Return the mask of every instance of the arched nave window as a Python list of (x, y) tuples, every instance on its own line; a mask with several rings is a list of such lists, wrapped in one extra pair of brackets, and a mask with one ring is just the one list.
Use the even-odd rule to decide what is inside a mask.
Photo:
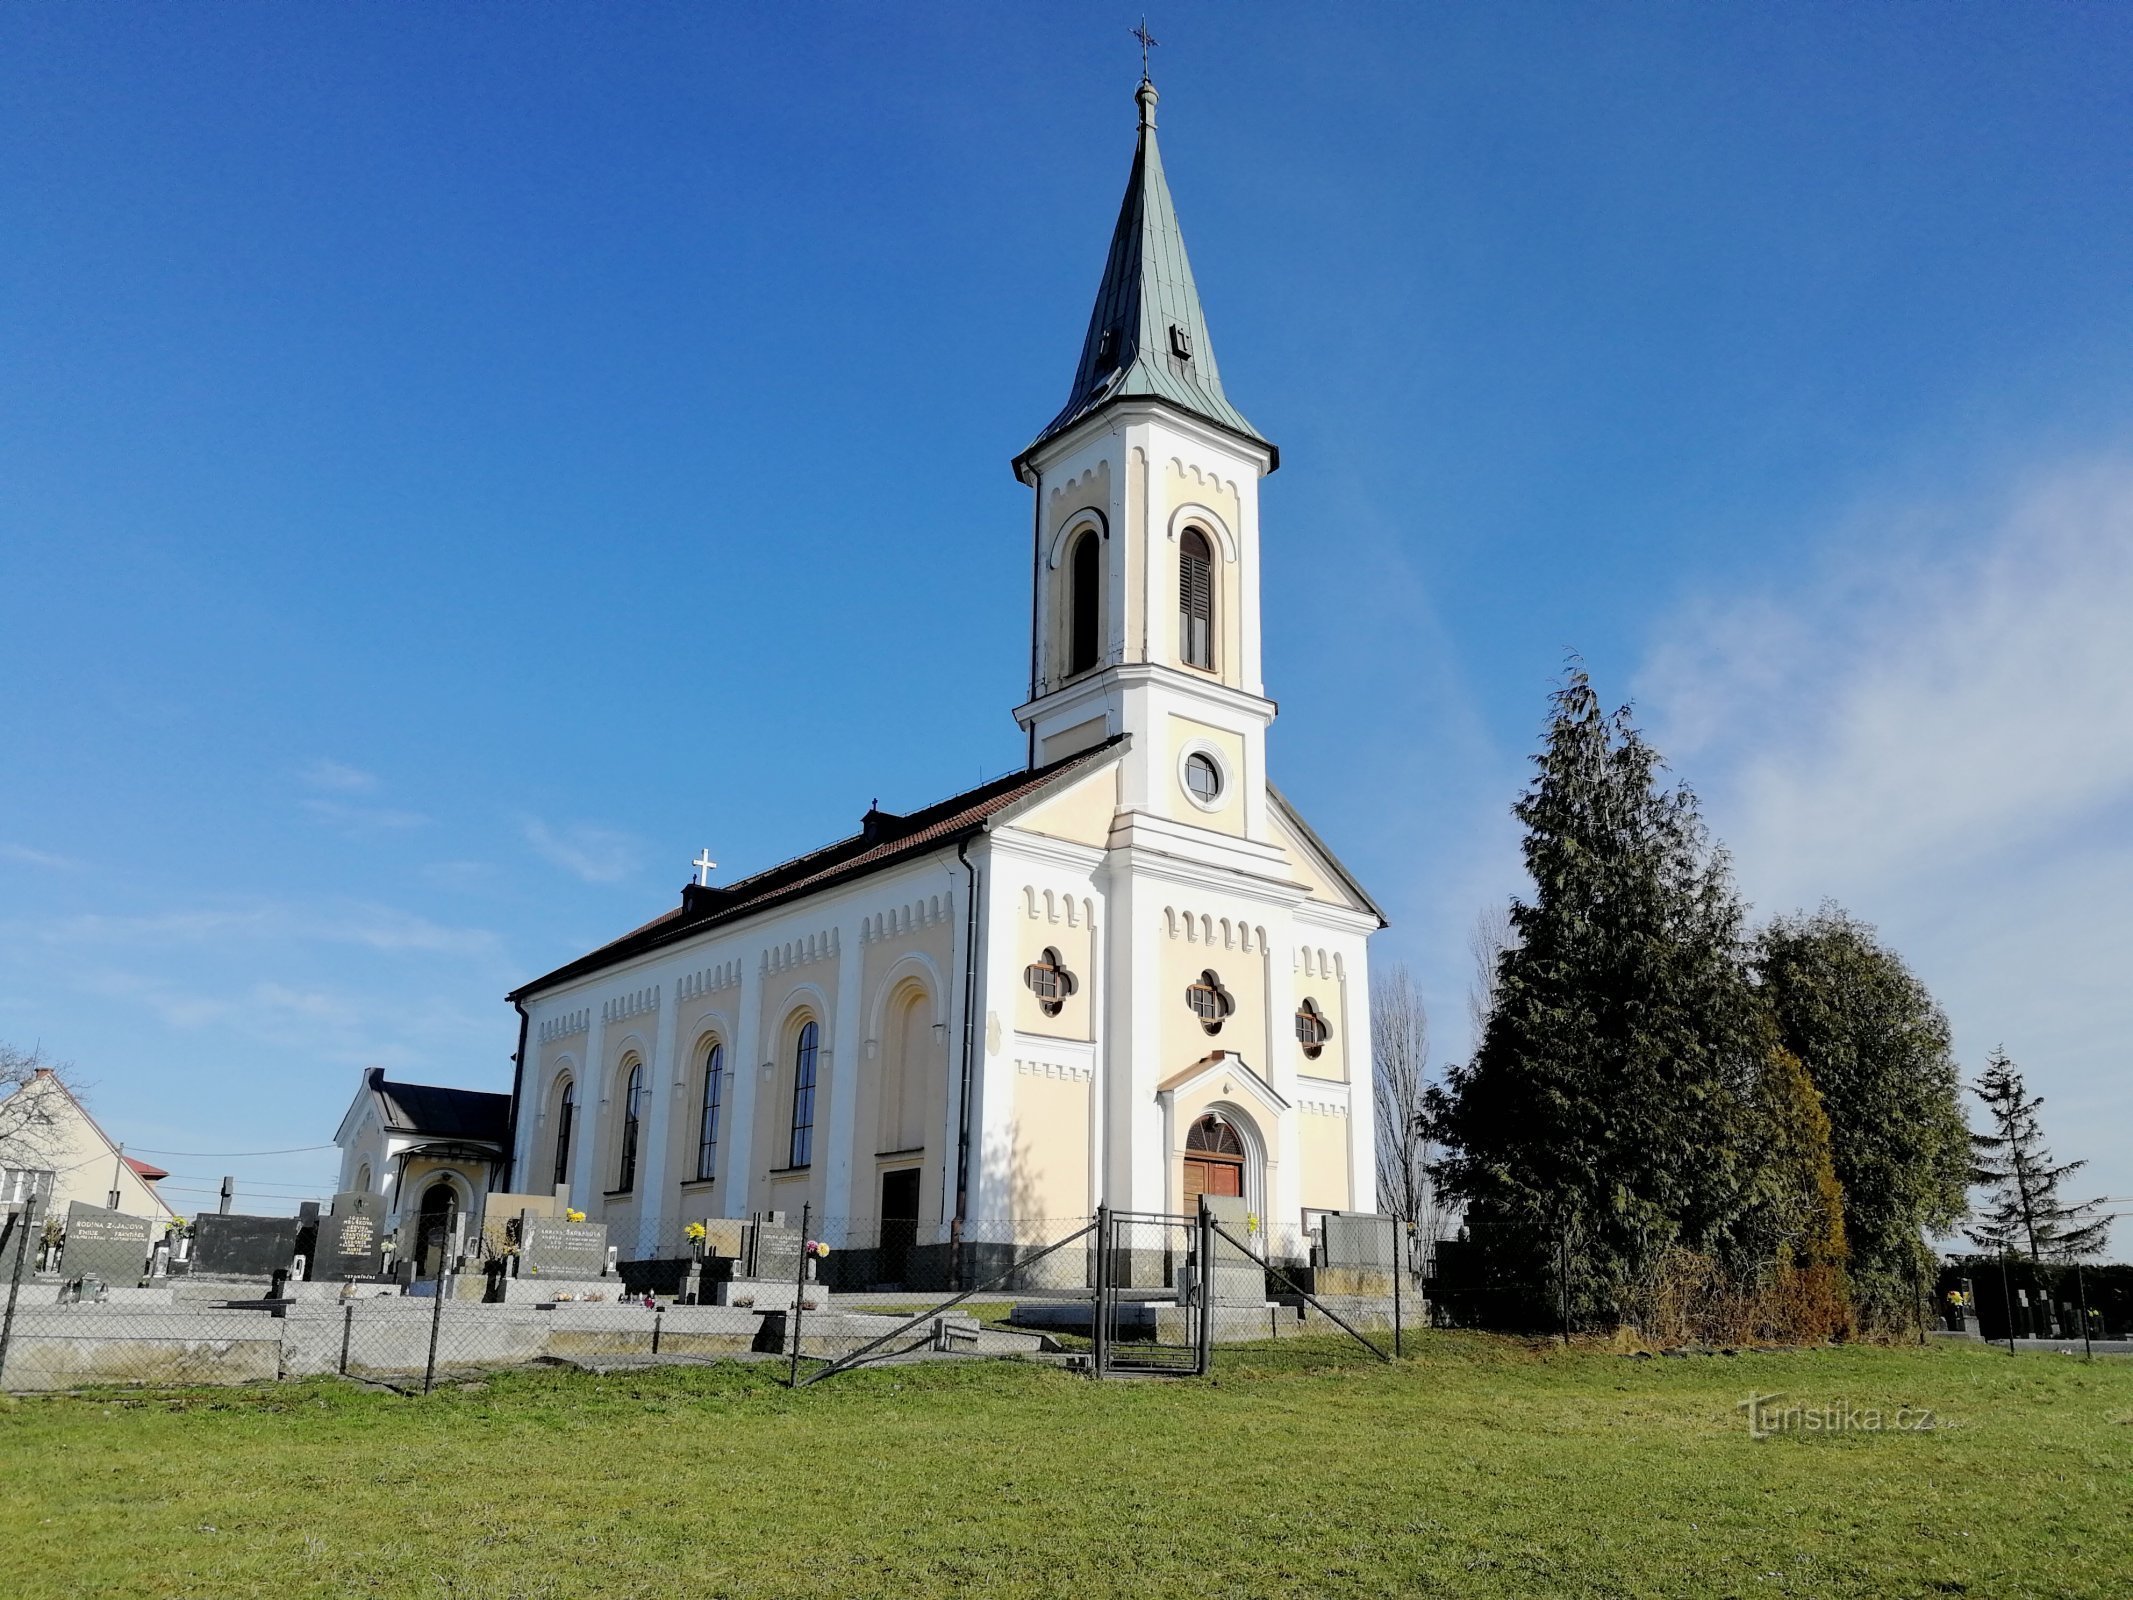
[(1214, 618), (1212, 549), (1205, 534), (1197, 527), (1186, 528), (1180, 540), (1180, 659), (1187, 665), (1207, 670), (1214, 670)]
[(813, 1125), (819, 1043), (818, 1024), (810, 1019), (800, 1030), (796, 1046), (794, 1086), (788, 1167), (801, 1168), (811, 1165)]
[(568, 1182), (570, 1153), (575, 1113), (575, 1082), (567, 1079), (562, 1086), (558, 1110), (553, 1183), (559, 1187)]
[(1070, 612), (1069, 675), (1080, 674), (1096, 666), (1100, 653), (1100, 540), (1096, 530), (1090, 529), (1080, 534), (1073, 548), (1069, 565)]
[(723, 1094), (723, 1046), (715, 1040), (710, 1046), (706, 1056), (699, 1131), (699, 1144), (695, 1175), (699, 1181), (713, 1178)]
[(643, 1091), (643, 1069), (641, 1063), (633, 1063), (629, 1071), (624, 1103), (620, 1154), (616, 1187), (617, 1191), (628, 1191), (634, 1188), (640, 1134)]

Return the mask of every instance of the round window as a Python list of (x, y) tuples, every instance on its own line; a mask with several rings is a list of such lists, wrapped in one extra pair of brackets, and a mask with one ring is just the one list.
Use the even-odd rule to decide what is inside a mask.
[(1206, 754), (1194, 753), (1187, 760), (1184, 767), (1184, 781), (1189, 792), (1202, 806), (1212, 806), (1221, 794), (1223, 787), (1222, 773), (1214, 760)]

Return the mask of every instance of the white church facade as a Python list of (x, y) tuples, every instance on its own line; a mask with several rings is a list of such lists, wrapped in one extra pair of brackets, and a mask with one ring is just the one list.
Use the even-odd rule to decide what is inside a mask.
[(1265, 737), (1276, 710), (1262, 682), (1259, 484), (1279, 458), (1225, 396), (1155, 142), (1155, 89), (1143, 81), (1133, 169), (1068, 403), (1012, 465), (1035, 498), (1030, 694), (1013, 712), (1027, 739), (1027, 768), (905, 815), (870, 810), (855, 835), (734, 884), (690, 884), (677, 908), (515, 991), (522, 1026), (502, 1187), (529, 1193), (560, 1187), (629, 1257), (671, 1253), (689, 1221), (809, 1208), (829, 1244), (860, 1250), (1027, 1236), (1031, 1221), (1086, 1219), (1101, 1201), (1130, 1212), (1184, 1213), (1202, 1192), (1240, 1195), (1272, 1228), (1297, 1229), (1316, 1211), (1371, 1209), (1375, 1198), (1367, 950), (1381, 913), (1269, 780)]

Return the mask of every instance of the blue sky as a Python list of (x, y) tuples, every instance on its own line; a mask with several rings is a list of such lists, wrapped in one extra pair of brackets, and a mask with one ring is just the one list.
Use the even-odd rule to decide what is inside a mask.
[[(1006, 463), (1063, 400), (1131, 153), (1135, 10), (993, 5), (310, 8), (12, 6), (0, 19), (0, 565), (8, 664), (0, 712), (0, 1037), (76, 1062), (112, 1130), (138, 1147), (219, 1153), (325, 1141), (366, 1063), (414, 1078), (504, 1088), (516, 1032), (505, 989), (666, 907), (706, 843), (732, 877), (848, 832), (869, 803), (913, 807), (1013, 765), (1027, 626), (1027, 501)], [(1469, 928), (1519, 882), (1509, 807), (1566, 650), (1640, 715), (1705, 803), (1760, 913), (1836, 898), (1882, 927), (1950, 1009), (1966, 1069), (2003, 1040), (2041, 1092), (2058, 1154), (2093, 1159), (2085, 1190), (2133, 1196), (2133, 701), (2120, 657), (2133, 607), (2133, 30), (2106, 6), (1188, 6), (1153, 18), (1165, 154), (1231, 397), (1284, 451), (1264, 500), (1275, 775), (1394, 917), (1378, 959), (1411, 963), (1434, 1009), (1441, 1056), (1465, 1051)], [(167, 1158), (185, 1185), (234, 1169), (253, 1204), (329, 1187), (330, 1159)]]

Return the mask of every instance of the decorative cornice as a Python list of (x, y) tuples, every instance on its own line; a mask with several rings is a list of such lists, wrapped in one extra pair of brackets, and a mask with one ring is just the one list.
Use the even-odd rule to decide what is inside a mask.
[(632, 991), (604, 1002), (602, 1008), (603, 1023), (612, 1023), (659, 1010), (664, 987), (657, 984)]
[(824, 932), (790, 940), (766, 948), (760, 959), (760, 970), (766, 974), (773, 974), (837, 956), (841, 948), (838, 930), (834, 926)]
[(1322, 947), (1298, 946), (1294, 958), (1294, 970), (1306, 977), (1328, 978), (1337, 981), (1345, 981), (1345, 960), (1339, 953), (1330, 953)]
[(1349, 1117), (1349, 1107), (1345, 1100), (1335, 1100), (1299, 1091), (1299, 1096), (1295, 1103), (1300, 1112), (1343, 1118)]
[(1207, 946), (1263, 954), (1267, 951), (1268, 937), (1264, 927), (1241, 919), (1235, 920), (1164, 906), (1165, 931), (1169, 938)]
[(862, 944), (898, 936), (942, 922), (952, 916), (952, 895), (933, 895), (921, 897), (907, 904), (864, 917), (859, 925)]
[(1087, 1082), (1093, 1078), (1093, 1065), (1085, 1063), (1073, 1063), (1043, 1060), (1017, 1059), (1014, 1064), (1018, 1074), (1067, 1081)]
[(742, 963), (738, 957), (683, 976), (677, 983), (676, 1002), (684, 1002), (739, 985), (741, 979)]
[(1021, 891), (1025, 918), (1076, 927), (1094, 927), (1096, 920), (1096, 902), (1092, 898), (1024, 885)]
[(588, 1007), (574, 1010), (542, 1022), (537, 1031), (538, 1042), (543, 1045), (589, 1030), (591, 1011)]

